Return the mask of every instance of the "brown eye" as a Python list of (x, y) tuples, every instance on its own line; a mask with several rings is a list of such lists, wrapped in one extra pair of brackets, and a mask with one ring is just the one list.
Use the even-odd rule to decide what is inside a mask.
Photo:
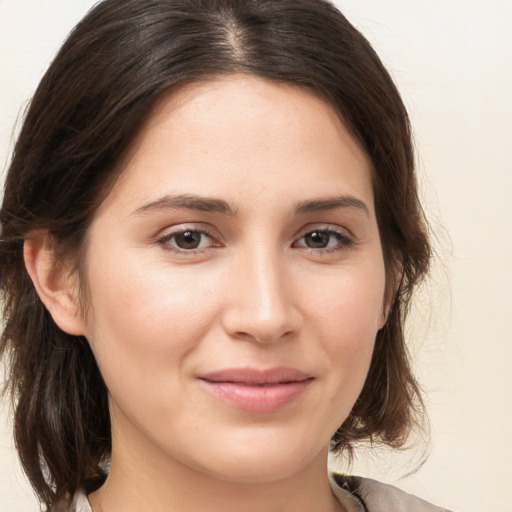
[(355, 243), (353, 240), (344, 234), (333, 229), (317, 229), (306, 233), (294, 243), (294, 247), (305, 248), (319, 251), (324, 250), (333, 251), (346, 249)]
[(196, 249), (200, 246), (203, 234), (199, 232), (195, 231), (188, 231), (181, 233), (177, 234), (174, 238), (175, 240), (175, 244), (181, 249), (187, 250)]
[(327, 247), (333, 235), (332, 233), (325, 231), (314, 231), (305, 235), (304, 238), (305, 245), (310, 248), (318, 249)]
[(176, 251), (192, 251), (206, 248), (212, 245), (212, 238), (206, 233), (199, 230), (186, 230), (178, 232), (172, 233), (162, 238), (159, 242), (167, 247)]

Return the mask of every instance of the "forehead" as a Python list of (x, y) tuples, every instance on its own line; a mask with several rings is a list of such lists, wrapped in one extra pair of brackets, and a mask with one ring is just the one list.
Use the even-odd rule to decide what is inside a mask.
[(133, 144), (122, 173), (114, 189), (128, 191), (135, 196), (152, 195), (159, 187), (170, 193), (183, 193), (192, 192), (203, 195), (228, 195), (235, 199), (246, 190), (255, 194), (271, 190), (281, 193), (283, 199), (300, 191), (308, 191), (313, 195), (323, 195), (336, 184), (343, 188), (340, 192), (366, 194), (365, 200), (373, 203), (371, 179), (371, 165), (365, 153), (351, 135), (335, 110), (325, 101), (307, 89), (288, 84), (276, 83), (252, 76), (232, 75), (204, 83), (189, 84), (173, 91), (161, 99)]

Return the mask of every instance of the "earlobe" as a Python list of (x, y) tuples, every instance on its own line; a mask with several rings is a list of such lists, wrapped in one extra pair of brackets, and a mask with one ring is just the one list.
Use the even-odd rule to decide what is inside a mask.
[(78, 286), (67, 270), (56, 258), (51, 238), (46, 231), (39, 231), (29, 234), (24, 243), (24, 260), (27, 271), (41, 300), (47, 308), (56, 324), (64, 331), (73, 335), (85, 335), (85, 323), (81, 315), (78, 298), (79, 294)]
[(398, 295), (400, 291), (401, 284), (403, 280), (403, 274), (402, 265), (399, 265), (397, 269), (396, 268), (392, 274), (394, 279), (387, 283), (386, 290), (384, 296), (384, 300), (379, 327), (379, 331), (385, 326), (391, 313), (393, 308), (397, 307)]
[(378, 326), (378, 330), (380, 331), (386, 324), (388, 318), (389, 312), (389, 308), (387, 307), (385, 308), (384, 308), (381, 314), (381, 317)]

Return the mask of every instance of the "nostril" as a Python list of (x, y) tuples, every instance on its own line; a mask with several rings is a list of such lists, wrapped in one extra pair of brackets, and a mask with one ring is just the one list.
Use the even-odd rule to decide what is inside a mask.
[(293, 336), (294, 331), (289, 325), (283, 326), (276, 326), (264, 328), (256, 322), (252, 325), (247, 325), (244, 330), (228, 331), (231, 336), (237, 339), (242, 340), (256, 342), (262, 344), (270, 344), (287, 339)]

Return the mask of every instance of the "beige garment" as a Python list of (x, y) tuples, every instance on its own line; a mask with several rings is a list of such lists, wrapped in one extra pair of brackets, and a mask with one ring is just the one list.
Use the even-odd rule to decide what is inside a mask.
[[(385, 484), (371, 479), (344, 475), (332, 473), (330, 477), (332, 491), (349, 512), (451, 512), (446, 509), (435, 506), (421, 499), (411, 495), (391, 485)], [(356, 501), (352, 502), (351, 499)]]
[[(437, 507), (425, 501), (406, 493), (395, 487), (371, 479), (335, 474), (330, 474), (330, 480), (333, 493), (348, 512), (450, 512), (446, 509)], [(71, 505), (62, 503), (55, 508), (53, 512), (93, 512), (85, 493), (79, 492), (72, 501)]]

